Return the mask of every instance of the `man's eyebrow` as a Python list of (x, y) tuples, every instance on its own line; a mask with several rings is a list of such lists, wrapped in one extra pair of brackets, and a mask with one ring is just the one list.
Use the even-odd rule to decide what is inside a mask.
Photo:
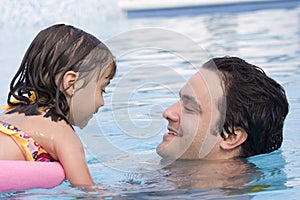
[(180, 89), (179, 95), (182, 100), (187, 104), (191, 104), (196, 110), (201, 111), (202, 109), (200, 105), (196, 100), (195, 97), (185, 94), (182, 94), (181, 90)]

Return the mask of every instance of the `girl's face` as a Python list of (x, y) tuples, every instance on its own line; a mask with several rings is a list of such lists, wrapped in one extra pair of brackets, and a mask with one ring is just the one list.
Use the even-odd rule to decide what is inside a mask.
[(84, 80), (79, 80), (75, 82), (75, 91), (73, 96), (70, 102), (70, 111), (69, 120), (71, 124), (77, 126), (81, 128), (85, 127), (89, 121), (93, 116), (93, 114), (97, 113), (99, 108), (104, 105), (103, 93), (106, 87), (110, 82), (110, 76), (111, 68), (107, 68), (98, 81), (95, 77), (90, 80), (88, 80), (88, 84), (81, 88), (82, 84), (83, 84)]

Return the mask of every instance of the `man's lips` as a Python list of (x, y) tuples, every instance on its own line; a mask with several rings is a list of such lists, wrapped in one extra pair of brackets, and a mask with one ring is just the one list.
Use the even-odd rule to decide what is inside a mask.
[(179, 137), (180, 136), (177, 131), (173, 128), (172, 127), (168, 127), (168, 131), (170, 132), (168, 132), (164, 135), (163, 140), (166, 141), (167, 140), (175, 137)]
[(170, 130), (167, 134), (169, 135), (178, 136), (177, 132), (171, 131)]
[(169, 132), (167, 134), (175, 136), (179, 136), (178, 131), (175, 129), (169, 126), (168, 128)]

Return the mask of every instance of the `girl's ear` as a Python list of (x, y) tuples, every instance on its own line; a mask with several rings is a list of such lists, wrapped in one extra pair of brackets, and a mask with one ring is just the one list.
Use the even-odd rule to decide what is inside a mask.
[(225, 136), (226, 136), (220, 144), (220, 147), (225, 150), (231, 150), (239, 146), (247, 139), (248, 135), (244, 129), (239, 127), (235, 127), (234, 129), (234, 133), (236, 134), (228, 134), (224, 131)]
[(75, 83), (79, 75), (79, 73), (74, 71), (68, 71), (64, 74), (62, 82), (62, 90), (66, 95), (71, 96), (74, 94), (75, 88)]

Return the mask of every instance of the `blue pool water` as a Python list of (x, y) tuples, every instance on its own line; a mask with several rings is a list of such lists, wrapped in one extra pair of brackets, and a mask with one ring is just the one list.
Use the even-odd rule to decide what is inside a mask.
[[(296, 199), (300, 194), (300, 149), (299, 145), (300, 113), (300, 7), (290, 8), (280, 8), (247, 12), (218, 13), (190, 16), (177, 16), (166, 18), (146, 18), (128, 19), (120, 13), (115, 2), (89, 0), (89, 6), (83, 3), (75, 3), (70, 0), (66, 4), (44, 3), (30, 3), (10, 1), (6, 6), (1, 5), (0, 37), (0, 103), (5, 105), (8, 83), (18, 66), (27, 47), (37, 32), (44, 27), (57, 22), (70, 23), (96, 35), (112, 49), (118, 63), (118, 73), (108, 88), (105, 98), (106, 104), (84, 130), (77, 130), (85, 146), (88, 165), (95, 181), (105, 186), (107, 190), (98, 190), (87, 192), (72, 188), (67, 181), (52, 189), (36, 189), (0, 194), (0, 198), (15, 199), (146, 199), (287, 199)], [(226, 55), (238, 56), (261, 67), (272, 77), (282, 84), (286, 90), (290, 105), (290, 112), (287, 118), (284, 130), (284, 141), (281, 149), (271, 154), (256, 156), (243, 161), (180, 161), (172, 163), (161, 162), (154, 149), (163, 137), (167, 124), (161, 115), (162, 111), (178, 99), (178, 91), (183, 84), (196, 70), (197, 66), (210, 57)], [(52, 14), (53, 9), (59, 14)]]

